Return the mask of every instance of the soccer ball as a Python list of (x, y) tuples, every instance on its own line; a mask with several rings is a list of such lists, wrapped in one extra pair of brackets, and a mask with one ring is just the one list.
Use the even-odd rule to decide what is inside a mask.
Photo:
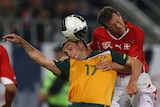
[(87, 32), (88, 28), (86, 21), (83, 17), (79, 15), (74, 14), (69, 16), (68, 16), (63, 20), (62, 25), (62, 30), (61, 28), (62, 33), (66, 39), (67, 38), (68, 40), (75, 41), (76, 41), (83, 37), (84, 37)]

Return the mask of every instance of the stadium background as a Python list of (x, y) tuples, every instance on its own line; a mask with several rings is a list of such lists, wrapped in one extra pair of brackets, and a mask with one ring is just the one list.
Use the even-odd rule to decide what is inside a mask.
[[(149, 64), (150, 67), (149, 72), (154, 83), (158, 89), (160, 94), (159, 76), (160, 78), (160, 59), (159, 55), (160, 51), (160, 33), (156, 33), (160, 31), (160, 12), (159, 14), (160, 8), (160, 0), (118, 0), (120, 1), (114, 0), (101, 0), (97, 1), (85, 0), (0, 0), (0, 38), (2, 38), (5, 34), (10, 33), (17, 33), (41, 51), (48, 57), (54, 59), (52, 52), (53, 47), (58, 43), (65, 41), (60, 31), (61, 21), (64, 17), (70, 14), (76, 13), (82, 15), (87, 20), (89, 28), (88, 34), (84, 38), (87, 43), (91, 40), (91, 33), (98, 24), (96, 20), (96, 16), (100, 8), (101, 8), (105, 5), (112, 5), (119, 10), (123, 16), (132, 22), (140, 26), (145, 30), (146, 34), (144, 50), (146, 51), (147, 55), (147, 59), (150, 63)], [(4, 43), (0, 43), (6, 47), (10, 57), (12, 65), (16, 74), (19, 85), (18, 86), (18, 90), (15, 101), (12, 107), (40, 107), (38, 100), (38, 94), (41, 82), (45, 74), (45, 69), (41, 67), (35, 63), (31, 60), (29, 58), (24, 51), (20, 46), (8, 42)], [(155, 107), (160, 107), (160, 100), (159, 97)], [(130, 4), (130, 8), (126, 9), (125, 8)]]

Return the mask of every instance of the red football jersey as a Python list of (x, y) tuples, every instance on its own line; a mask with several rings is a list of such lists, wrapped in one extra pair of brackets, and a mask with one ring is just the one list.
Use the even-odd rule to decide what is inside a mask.
[(128, 26), (128, 28), (121, 37), (117, 38), (112, 35), (109, 31), (102, 26), (99, 27), (95, 29), (92, 36), (92, 40), (90, 44), (90, 48), (93, 50), (100, 50), (111, 49), (121, 53), (124, 53), (128, 55), (136, 58), (140, 60), (143, 64), (143, 73), (144, 71), (147, 72), (148, 70), (148, 66), (145, 60), (145, 54), (143, 50), (144, 38), (144, 31), (140, 28), (139, 27), (132, 24), (126, 20), (124, 20), (125, 24), (129, 25)]
[(16, 79), (15, 74), (10, 64), (9, 57), (7, 52), (5, 48), (1, 45), (0, 46), (0, 77), (6, 77), (10, 79), (14, 82), (15, 85), (17, 85), (17, 83)]

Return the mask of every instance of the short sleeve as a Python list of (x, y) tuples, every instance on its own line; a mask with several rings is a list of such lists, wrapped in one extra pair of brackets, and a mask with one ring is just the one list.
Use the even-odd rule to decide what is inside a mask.
[(57, 77), (59, 77), (60, 78), (68, 81), (70, 68), (70, 58), (67, 59), (63, 61), (55, 60), (54, 61), (55, 65), (61, 70), (61, 75)]
[(112, 60), (112, 62), (115, 62), (122, 65), (125, 65), (128, 59), (128, 55), (124, 54), (122, 54), (113, 50), (111, 50)]

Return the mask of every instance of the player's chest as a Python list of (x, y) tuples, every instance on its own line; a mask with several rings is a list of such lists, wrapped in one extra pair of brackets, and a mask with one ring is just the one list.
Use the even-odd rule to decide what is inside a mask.
[(99, 49), (100, 50), (111, 49), (119, 51), (125, 51), (125, 52), (130, 50), (130, 49), (134, 42), (135, 42), (133, 38), (124, 38), (120, 39), (106, 38), (99, 38), (98, 42), (97, 40), (97, 45)]
[(111, 61), (111, 55), (109, 54), (105, 55), (99, 55), (90, 59), (81, 61), (77, 61), (73, 62), (73, 65), (71, 61), (70, 66), (70, 80), (74, 80), (81, 79), (81, 78), (86, 79), (93, 76), (98, 77), (101, 75), (102, 76), (103, 76), (101, 69), (97, 69), (96, 66), (99, 61), (106, 60)]

